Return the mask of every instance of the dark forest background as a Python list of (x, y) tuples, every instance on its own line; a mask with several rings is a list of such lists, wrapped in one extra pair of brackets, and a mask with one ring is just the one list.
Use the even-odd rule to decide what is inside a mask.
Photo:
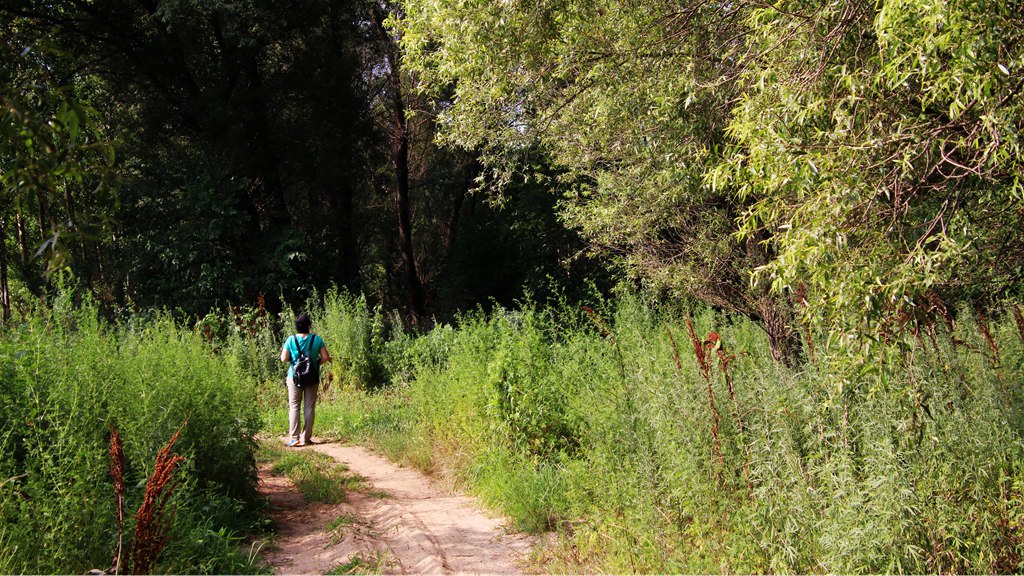
[[(552, 187), (525, 178), (508, 186), (500, 199), (475, 193), (488, 177), (473, 154), (441, 149), (435, 142), (436, 118), (447, 102), (418, 95), (404, 73), (394, 35), (385, 25), (389, 7), (373, 2), (232, 2), (80, 1), (44, 2), (4, 0), (0, 74), (5, 102), (14, 110), (23, 107), (25, 128), (37, 141), (7, 158), (25, 153), (41, 181), (8, 189), (0, 213), (6, 313), (23, 296), (44, 294), (55, 270), (68, 271), (110, 307), (166, 307), (193, 317), (228, 303), (254, 305), (261, 294), (272, 310), (335, 286), (362, 293), (416, 323), (477, 305), (510, 304), (527, 293), (583, 289), (582, 278), (601, 278), (578, 236), (556, 220)], [(60, 156), (38, 143), (48, 129)]]

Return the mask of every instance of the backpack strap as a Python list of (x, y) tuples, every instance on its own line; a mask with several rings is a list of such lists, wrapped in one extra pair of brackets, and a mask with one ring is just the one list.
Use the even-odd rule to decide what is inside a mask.
[(300, 346), (299, 341), (297, 335), (293, 335), (293, 338), (295, 338), (295, 343), (296, 349), (300, 354), (304, 353), (309, 357), (309, 351), (313, 340), (316, 336), (311, 334), (309, 338), (306, 341), (306, 348), (305, 353)]

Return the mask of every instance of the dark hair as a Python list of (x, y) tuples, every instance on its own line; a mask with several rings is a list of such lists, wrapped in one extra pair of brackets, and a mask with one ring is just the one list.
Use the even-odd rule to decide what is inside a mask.
[(310, 329), (311, 323), (311, 318), (304, 312), (297, 315), (294, 323), (295, 329), (297, 333), (308, 333)]

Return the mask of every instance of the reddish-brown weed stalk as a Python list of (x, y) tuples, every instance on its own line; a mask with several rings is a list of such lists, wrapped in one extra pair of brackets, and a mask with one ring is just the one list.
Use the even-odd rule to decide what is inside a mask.
[(720, 449), (719, 428), (719, 413), (714, 399), (712, 385), (710, 377), (710, 363), (703, 343), (697, 336), (690, 318), (686, 318), (686, 323), (688, 331), (701, 374), (706, 383), (710, 406), (712, 414), (712, 425), (711, 429), (713, 438), (713, 451), (720, 467), (724, 466), (724, 459)]
[(590, 319), (600, 331), (602, 337), (610, 339), (614, 344), (614, 337), (606, 322), (597, 314), (595, 310), (587, 306), (581, 306), (581, 309), (586, 312)]
[(726, 381), (729, 394), (733, 403), (737, 408), (738, 415), (738, 407), (734, 390), (733, 383), (728, 367), (731, 360), (736, 357), (732, 354), (728, 354), (720, 336), (717, 332), (712, 331), (708, 333), (703, 345), (710, 352), (714, 352), (719, 360), (722, 371)]
[(172, 508), (168, 516), (166, 506), (170, 496), (177, 483), (172, 481), (174, 468), (184, 458), (178, 455), (169, 453), (181, 432), (180, 428), (158, 454), (155, 463), (154, 472), (147, 482), (142, 505), (135, 514), (136, 522), (132, 554), (134, 574), (149, 574), (158, 555), (169, 539), (169, 533), (175, 510)]
[(1023, 344), (1024, 342), (1024, 314), (1022, 314), (1019, 307), (1015, 305), (1012, 309), (1012, 311), (1018, 331), (1019, 336)]
[(111, 434), (109, 452), (109, 470), (113, 479), (115, 495), (115, 515), (117, 527), (117, 544), (112, 566), (109, 572), (119, 575), (122, 561), (123, 545), (124, 501), (124, 466), (123, 445), (117, 430), (110, 425)]
[(734, 389), (733, 382), (729, 369), (730, 362), (735, 359), (735, 355), (728, 353), (720, 336), (712, 330), (708, 335), (704, 343), (709, 350), (714, 350), (718, 358), (725, 379), (732, 404), (734, 419), (736, 423), (741, 443), (745, 456), (743, 464), (744, 479), (749, 483), (750, 474), (749, 469), (749, 455), (747, 451), (745, 439), (745, 425), (740, 410)]
[(680, 357), (676, 343), (672, 334), (669, 327), (668, 322), (664, 323), (666, 333), (669, 339), (673, 352), (673, 358), (675, 362), (676, 366), (678, 370), (682, 370), (682, 365)]
[(800, 283), (797, 288), (796, 297), (797, 305), (799, 309), (800, 323), (804, 333), (804, 337), (808, 347), (812, 364), (816, 364), (816, 351), (814, 345), (810, 328), (810, 324), (807, 318), (807, 313), (808, 303), (806, 297), (806, 290), (804, 284)]
[(999, 368), (1001, 365), (999, 350), (998, 345), (992, 336), (988, 323), (981, 306), (977, 306), (976, 310), (978, 318), (978, 326), (987, 344), (993, 355), (993, 367)]
[[(703, 341), (698, 338), (691, 319), (687, 317), (686, 324), (702, 378), (706, 381), (710, 407), (712, 412), (712, 433), (714, 441), (713, 449), (720, 466), (724, 466), (724, 458), (720, 449), (719, 426), (720, 416), (714, 398), (712, 384), (710, 376), (713, 354), (718, 358), (727, 386), (732, 405), (732, 411), (740, 437), (740, 441), (746, 454), (745, 433), (745, 427), (739, 407), (734, 388), (733, 382), (729, 369), (730, 363), (736, 356), (727, 352), (720, 336), (717, 332), (711, 331)], [(665, 329), (671, 344), (677, 368), (682, 368), (677, 347), (669, 326), (665, 322)], [(744, 477), (748, 484), (750, 476), (748, 458), (744, 459), (743, 468)]]

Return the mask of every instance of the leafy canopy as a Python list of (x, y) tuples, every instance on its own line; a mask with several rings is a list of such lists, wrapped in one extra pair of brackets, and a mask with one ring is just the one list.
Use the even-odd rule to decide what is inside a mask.
[(1020, 178), (1022, 23), (1020, 2), (905, 0), (864, 4), (856, 1), (759, 3), (631, 2), (554, 0), (479, 2), (460, 0), (409, 0), (400, 26), (409, 64), (423, 77), (426, 90), (450, 90), (453, 95), (443, 120), (444, 142), (482, 151), (499, 184), (511, 177), (535, 143), (576, 183), (575, 193), (564, 201), (562, 215), (596, 246), (619, 255), (632, 271), (649, 283), (757, 316), (767, 297), (757, 288), (770, 286), (776, 295), (801, 288), (801, 309), (839, 333), (871, 333), (885, 329), (925, 299), (965, 300), (1021, 294), (1024, 257), (1018, 224), (1024, 207)]

